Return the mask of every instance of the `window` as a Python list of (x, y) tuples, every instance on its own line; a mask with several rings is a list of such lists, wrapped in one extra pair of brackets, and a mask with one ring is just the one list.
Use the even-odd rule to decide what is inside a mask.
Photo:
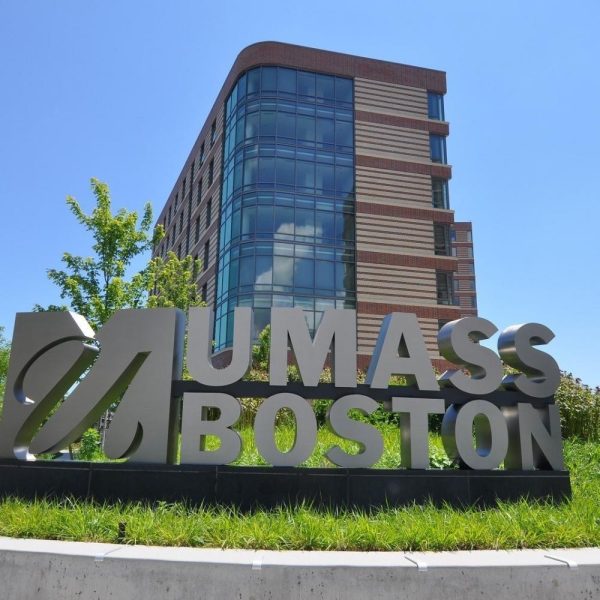
[(176, 211), (178, 204), (179, 198), (179, 194), (177, 193), (176, 192), (174, 204), (174, 208)]
[(202, 193), (202, 182), (203, 184), (202, 176), (199, 180), (198, 184), (197, 199), (197, 204), (200, 204)]
[(209, 248), (210, 240), (207, 240), (204, 246), (203, 266), (203, 270), (205, 270), (208, 268), (209, 260)]
[(172, 205), (170, 205), (168, 211), (168, 216), (167, 225), (170, 225), (172, 216)]
[(181, 250), (182, 248), (181, 243), (178, 245), (177, 256), (180, 260), (181, 258)]
[(432, 178), (432, 205), (434, 208), (445, 209), (449, 209), (449, 204), (448, 181), (444, 179)]
[[(217, 171), (211, 178), (221, 179), (222, 196), (210, 189), (201, 203), (202, 247), (207, 239), (205, 227), (220, 226), (218, 247), (210, 248), (211, 269), (218, 269), (214, 293), (211, 287), (211, 303), (215, 303), (215, 338), (217, 351), (233, 343), (233, 306), (250, 306), (254, 308), (254, 337), (268, 323), (270, 306), (299, 307), (303, 309), (310, 329), (314, 330), (327, 308), (355, 308), (355, 239), (353, 89), (352, 79), (313, 73), (280, 67), (263, 66), (252, 69), (242, 76), (227, 100), (222, 133), (224, 150), (222, 167), (211, 149), (207, 161), (215, 157)], [(215, 209), (214, 223), (212, 217), (212, 201)]]
[(432, 92), (428, 92), (428, 117), (431, 119), (445, 121), (444, 110), (443, 95), (438, 93)]
[(205, 283), (202, 285), (201, 292), (201, 300), (204, 302), (206, 302), (207, 298), (207, 283)]
[(434, 223), (434, 250), (436, 255), (449, 256), (450, 254), (450, 244), (449, 225), (445, 224)]
[(208, 186), (211, 186), (213, 182), (214, 174), (214, 159), (212, 159), (209, 165), (208, 176)]
[(182, 200), (185, 198), (187, 185), (187, 179), (185, 178), (183, 179), (182, 190), (182, 196), (181, 194)]
[(214, 120), (211, 126), (210, 145), (213, 146), (216, 139), (216, 120)]
[(174, 220), (173, 225), (173, 240), (174, 242), (177, 235), (177, 224), (176, 220)]
[(212, 207), (212, 199), (209, 199), (207, 204), (206, 213), (206, 228), (210, 227), (212, 215), (211, 217)]
[(183, 208), (180, 214), (180, 224), (179, 226), (180, 232), (183, 231), (184, 217), (184, 213)]
[(437, 299), (438, 304), (449, 305), (454, 305), (453, 290), (453, 276), (452, 272), (440, 271), (436, 271), (436, 277)]
[(195, 223), (195, 230), (194, 243), (198, 243), (200, 236), (200, 217), (197, 217)]
[(436, 163), (447, 164), (446, 145), (446, 141), (445, 137), (440, 135), (434, 134), (430, 134), (430, 156), (432, 161)]
[(202, 142), (199, 155), (199, 161), (200, 165), (202, 165), (204, 161), (205, 157), (205, 146), (204, 142)]

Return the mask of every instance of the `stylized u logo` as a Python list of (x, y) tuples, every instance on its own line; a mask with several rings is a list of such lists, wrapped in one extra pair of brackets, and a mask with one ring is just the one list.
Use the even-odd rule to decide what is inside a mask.
[[(112, 405), (119, 403), (107, 434), (104, 451), (111, 458), (131, 457), (134, 462), (172, 463), (176, 460), (179, 413), (179, 405), (171, 396), (171, 381), (181, 377), (185, 320), (184, 313), (176, 309), (120, 310), (95, 334), (82, 316), (67, 312), (19, 313), (16, 320), (2, 418), (0, 422), (0, 458), (33, 458), (33, 454), (59, 451), (78, 438)], [(54, 413), (49, 414), (90, 366), (90, 370)], [(91, 345), (92, 341), (98, 342), (99, 350)]]

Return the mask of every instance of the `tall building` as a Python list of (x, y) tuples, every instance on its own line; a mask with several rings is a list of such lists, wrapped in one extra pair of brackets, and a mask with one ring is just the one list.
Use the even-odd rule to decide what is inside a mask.
[(159, 217), (167, 234), (154, 253), (163, 257), (169, 249), (181, 256), (191, 254), (204, 260), (198, 283), (203, 297), (215, 312), (215, 342), (217, 352), (231, 346), (234, 306), (253, 306), (256, 334), (268, 323), (270, 306), (298, 306), (304, 310), (311, 330), (318, 324), (324, 309), (356, 308), (360, 367), (367, 365), (383, 316), (394, 311), (416, 313), (434, 362), (442, 367), (435, 338), (440, 324), (467, 314), (476, 314), (475, 290), (470, 223), (455, 223), (449, 200), (451, 168), (447, 162), (446, 143), (449, 127), (444, 114), (445, 72), (274, 42), (263, 42), (247, 47), (238, 55)]

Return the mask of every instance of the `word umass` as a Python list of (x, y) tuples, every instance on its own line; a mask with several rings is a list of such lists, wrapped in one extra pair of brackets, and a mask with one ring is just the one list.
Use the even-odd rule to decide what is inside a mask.
[[(309, 398), (334, 398), (327, 416), (328, 425), (338, 437), (358, 443), (359, 453), (349, 453), (336, 444), (325, 453), (328, 459), (340, 467), (371, 467), (383, 453), (382, 435), (373, 424), (352, 417), (357, 412), (367, 417), (380, 406), (399, 415), (402, 467), (424, 469), (429, 465), (428, 416), (443, 413), (442, 436), (445, 452), (463, 468), (494, 469), (503, 463), (506, 469), (563, 469), (559, 413), (553, 399), (561, 375), (554, 358), (534, 347), (550, 342), (555, 335), (544, 325), (533, 323), (511, 326), (500, 332), (497, 353), (477, 343), (497, 333), (496, 325), (482, 318), (466, 317), (445, 324), (438, 333), (439, 353), (457, 367), (436, 378), (415, 314), (391, 313), (384, 318), (364, 384), (357, 385), (356, 315), (354, 310), (327, 310), (313, 337), (301, 309), (272, 308), (269, 384), (260, 384), (264, 397), (254, 420), (255, 445), (266, 461), (275, 466), (298, 466), (311, 455), (316, 444), (317, 422)], [(194, 307), (189, 313), (186, 363), (194, 382), (181, 382), (186, 318), (178, 309), (126, 310), (118, 312), (95, 334), (82, 316), (71, 313), (23, 313), (17, 314), (0, 431), (0, 458), (34, 459), (35, 454), (57, 452), (79, 438), (109, 408), (118, 402), (105, 442), (104, 452), (112, 459), (129, 457), (132, 462), (175, 463), (181, 434), (181, 463), (215, 465), (231, 463), (239, 457), (243, 441), (234, 427), (243, 409), (236, 395), (243, 391), (243, 379), (252, 363), (252, 310), (236, 307), (231, 363), (222, 369), (212, 366), (212, 310)], [(275, 425), (278, 413), (287, 408), (295, 416), (296, 439), (290, 451), (280, 451), (275, 441)], [(288, 351), (294, 353), (303, 385), (288, 389)], [(330, 351), (333, 385), (318, 384)], [(406, 376), (408, 387), (387, 387), (392, 375)], [(206, 449), (207, 435), (219, 438), (218, 450)], [(517, 372), (503, 377), (502, 361)]]

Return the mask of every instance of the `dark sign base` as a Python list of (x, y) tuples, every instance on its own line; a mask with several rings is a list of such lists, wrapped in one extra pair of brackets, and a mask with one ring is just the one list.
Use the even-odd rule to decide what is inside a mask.
[(490, 506), (501, 500), (509, 501), (526, 498), (559, 502), (571, 498), (569, 471), (528, 471), (416, 470), (262, 467), (170, 465), (147, 465), (124, 463), (53, 462), (49, 461), (29, 462), (0, 460), (0, 497), (13, 496), (30, 499), (38, 497), (87, 499), (102, 502), (185, 502), (192, 505), (228, 505), (245, 510), (307, 503), (315, 506), (334, 508), (355, 507), (363, 509), (400, 506), (412, 503), (424, 503), (430, 500), (435, 504), (447, 503), (453, 506)]

